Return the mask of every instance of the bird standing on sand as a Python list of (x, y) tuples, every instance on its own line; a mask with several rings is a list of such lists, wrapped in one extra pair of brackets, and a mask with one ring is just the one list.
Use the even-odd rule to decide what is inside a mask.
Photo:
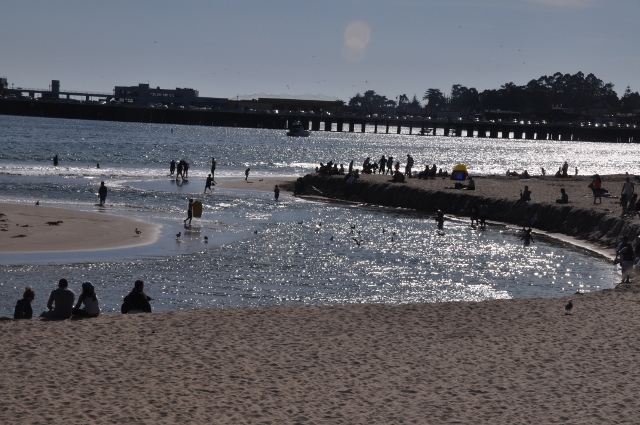
[(139, 229), (138, 231), (138, 228), (135, 228), (135, 231), (136, 235), (140, 235), (142, 233)]
[(179, 232), (175, 235), (176, 237), (176, 239), (180, 239), (181, 235), (181, 232)]
[(571, 314), (572, 309), (573, 307), (573, 303), (571, 299), (570, 298), (565, 306), (565, 314)]

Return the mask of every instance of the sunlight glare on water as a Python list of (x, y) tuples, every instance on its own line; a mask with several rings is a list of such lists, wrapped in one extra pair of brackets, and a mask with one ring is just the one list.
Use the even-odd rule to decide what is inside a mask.
[[(432, 217), (405, 210), (318, 202), (281, 195), (281, 203), (274, 203), (272, 193), (218, 189), (203, 199), (202, 233), (185, 236), (180, 244), (172, 237), (181, 227), (187, 197), (201, 194), (212, 156), (219, 160), (215, 178), (244, 178), (243, 169), (250, 165), (252, 178), (298, 176), (311, 172), (318, 163), (330, 161), (361, 163), (367, 155), (377, 160), (382, 153), (402, 159), (410, 152), (419, 167), (436, 162), (443, 169), (464, 161), (474, 174), (503, 174), (506, 168), (537, 170), (542, 166), (551, 171), (566, 159), (578, 164), (582, 173), (614, 173), (631, 164), (631, 157), (638, 154), (636, 145), (586, 144), (564, 142), (427, 137), (390, 134), (315, 132), (306, 141), (287, 137), (280, 131), (64, 120), (0, 116), (5, 131), (0, 137), (0, 202), (34, 203), (36, 199), (53, 206), (93, 211), (98, 181), (105, 180), (110, 189), (108, 200), (110, 212), (164, 225), (159, 242), (151, 246), (137, 249), (65, 254), (4, 255), (0, 264), (0, 308), (3, 315), (10, 315), (23, 286), (30, 283), (37, 292), (34, 310), (43, 309), (46, 299), (60, 277), (67, 278), (77, 293), (83, 280), (94, 282), (104, 312), (115, 312), (136, 279), (143, 279), (153, 302), (154, 311), (219, 307), (369, 303), (395, 304), (460, 300), (473, 301), (518, 297), (551, 297), (611, 287), (619, 277), (612, 263), (543, 239), (526, 248), (514, 230), (492, 225), (483, 231), (470, 227), (468, 220), (448, 217), (442, 235)], [(192, 165), (190, 182), (179, 187), (167, 177), (170, 159), (186, 158)], [(59, 154), (61, 166), (51, 167), (51, 156)], [(203, 244), (203, 235), (209, 235), (210, 243)]]

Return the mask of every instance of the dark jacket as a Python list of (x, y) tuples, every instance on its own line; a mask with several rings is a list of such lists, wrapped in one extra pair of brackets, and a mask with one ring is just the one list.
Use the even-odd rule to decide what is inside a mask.
[(149, 313), (151, 313), (151, 307), (149, 301), (152, 299), (143, 292), (132, 292), (126, 296), (125, 295), (124, 301), (121, 307), (121, 313), (126, 314), (133, 310), (137, 310)]
[(23, 298), (17, 301), (14, 312), (14, 319), (31, 319), (33, 314), (31, 303), (27, 300)]

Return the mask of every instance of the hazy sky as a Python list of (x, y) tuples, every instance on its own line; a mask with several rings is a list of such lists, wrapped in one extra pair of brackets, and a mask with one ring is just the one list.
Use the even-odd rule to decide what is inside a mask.
[(628, 85), (634, 91), (640, 91), (640, 0), (201, 0), (0, 0), (0, 73), (17, 87), (47, 88), (53, 79), (61, 80), (61, 89), (112, 93), (114, 86), (146, 83), (164, 88), (187, 87), (199, 90), (201, 96), (232, 98), (256, 95), (321, 95), (346, 100), (369, 89), (392, 99), (401, 94), (421, 99), (427, 89), (436, 87), (448, 95), (454, 83), (481, 90), (497, 88), (510, 81), (521, 86), (534, 78), (555, 73), (592, 73), (606, 83), (611, 82), (620, 97)]

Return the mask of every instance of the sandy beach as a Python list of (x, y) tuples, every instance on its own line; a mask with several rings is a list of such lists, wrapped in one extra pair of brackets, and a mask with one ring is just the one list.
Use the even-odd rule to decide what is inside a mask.
[[(131, 247), (151, 244), (157, 240), (160, 230), (160, 226), (153, 224), (100, 212), (87, 212), (42, 206), (0, 203), (0, 253), (49, 252), (96, 250)], [(136, 227), (140, 233), (136, 234)]]
[(26, 424), (177, 424), (258, 424), (389, 424), (393, 423), (574, 424), (635, 423), (640, 410), (635, 401), (640, 385), (634, 365), (640, 351), (637, 287), (628, 287), (574, 296), (575, 310), (568, 316), (564, 311), (565, 299), (532, 299), (404, 305), (395, 307), (379, 305), (354, 305), (342, 307), (277, 307), (261, 309), (222, 309), (129, 315), (106, 315), (94, 319), (47, 322), (38, 320), (1, 322), (3, 399), (0, 403), (1, 423)]
[[(93, 319), (54, 321), (0, 321), (3, 398), (0, 402), (0, 422), (16, 424), (213, 424), (386, 424), (405, 423), (428, 424), (470, 423), (495, 424), (579, 424), (634, 423), (640, 411), (634, 399), (640, 388), (634, 365), (640, 351), (640, 316), (635, 314), (640, 298), (640, 288), (633, 284), (602, 292), (572, 295), (575, 307), (569, 315), (563, 309), (569, 297), (402, 305), (398, 306), (372, 305), (211, 309), (130, 315), (110, 314)], [(154, 226), (100, 213), (86, 213), (42, 207), (1, 204), (7, 230), (1, 233), (5, 253), (28, 248), (14, 244), (38, 239), (50, 249), (89, 249), (150, 241)], [(569, 191), (571, 203), (616, 215), (614, 198), (593, 207), (585, 177), (558, 181), (542, 179), (526, 181), (489, 177), (476, 180), (480, 197), (513, 197), (527, 183), (535, 196), (553, 203), (560, 184)], [(433, 185), (444, 192), (453, 182), (441, 179), (430, 181), (411, 180), (407, 185)], [(272, 190), (277, 181), (266, 178), (251, 184), (251, 190)], [(243, 189), (250, 185), (242, 180), (222, 182), (219, 187)], [(604, 186), (617, 193), (619, 178), (606, 177)], [(73, 232), (78, 234), (75, 245), (64, 245), (61, 239), (73, 239)], [(140, 237), (133, 236), (134, 227), (144, 230)], [(25, 238), (9, 238), (17, 232), (29, 235)], [(62, 220), (56, 227), (46, 221)]]

